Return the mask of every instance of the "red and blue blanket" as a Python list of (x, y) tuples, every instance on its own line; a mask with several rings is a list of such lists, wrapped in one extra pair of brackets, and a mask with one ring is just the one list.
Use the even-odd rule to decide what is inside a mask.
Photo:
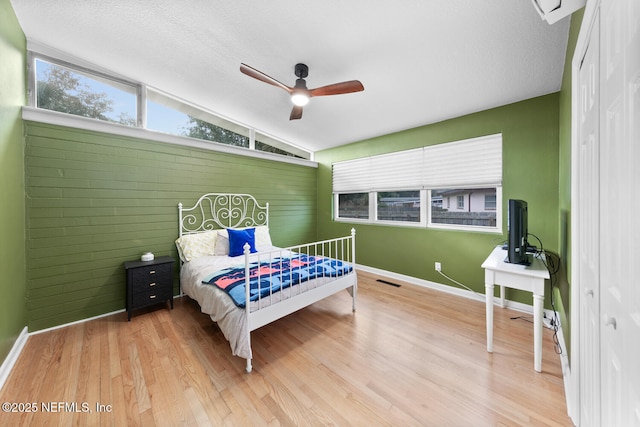
[[(250, 295), (250, 300), (253, 301), (291, 286), (320, 277), (335, 277), (342, 276), (350, 272), (352, 268), (350, 264), (339, 260), (318, 256), (310, 256), (302, 254), (298, 254), (288, 257), (274, 258), (267, 262), (251, 263), (249, 271)], [(204, 278), (202, 283), (214, 285), (228, 294), (236, 305), (242, 308), (246, 307), (245, 274), (245, 266), (239, 266), (218, 271)]]

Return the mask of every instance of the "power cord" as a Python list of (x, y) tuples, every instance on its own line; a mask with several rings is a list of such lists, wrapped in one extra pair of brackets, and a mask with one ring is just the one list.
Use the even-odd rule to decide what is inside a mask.
[(444, 273), (440, 270), (437, 270), (438, 273), (447, 279), (459, 286), (475, 294), (483, 299), (485, 298), (485, 295), (477, 292), (460, 282), (450, 277)]
[(534, 255), (538, 259), (544, 264), (550, 275), (550, 301), (553, 312), (552, 316), (550, 320), (550, 325), (554, 332), (553, 337), (554, 347), (556, 354), (562, 354), (563, 352), (558, 336), (559, 330), (559, 320), (558, 318), (554, 300), (554, 288), (557, 278), (556, 276), (560, 269), (560, 258), (555, 254), (545, 252), (543, 246), (542, 242), (535, 234), (528, 233), (528, 235), (533, 237), (539, 242), (539, 248)]

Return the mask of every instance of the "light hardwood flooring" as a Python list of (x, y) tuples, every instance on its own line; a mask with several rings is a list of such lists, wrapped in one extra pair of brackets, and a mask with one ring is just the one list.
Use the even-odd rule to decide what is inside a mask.
[(164, 307), (136, 312), (129, 323), (123, 313), (30, 336), (0, 395), (0, 402), (35, 403), (36, 413), (0, 413), (0, 426), (54, 425), (173, 426), (185, 425), (272, 426), (324, 425), (357, 426), (569, 426), (559, 357), (554, 351), (551, 329), (544, 329), (542, 374), (533, 370), (533, 326), (528, 315), (506, 309), (495, 308), (493, 355), (486, 352), (484, 303), (405, 284), (398, 288), (376, 282), (377, 276), (360, 273), (357, 311), (352, 314), (350, 297), (345, 291), (253, 332), (254, 372), (246, 374), (244, 360), (231, 355), (230, 347), (217, 326), (187, 297), (176, 299), (174, 311)]

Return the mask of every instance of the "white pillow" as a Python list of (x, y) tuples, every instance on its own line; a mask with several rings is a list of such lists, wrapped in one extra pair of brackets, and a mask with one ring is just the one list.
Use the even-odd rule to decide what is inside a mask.
[(226, 229), (217, 230), (217, 235), (215, 248), (214, 253), (217, 256), (224, 256), (229, 254), (229, 242), (228, 233)]
[(272, 241), (270, 235), (269, 228), (266, 226), (259, 226), (255, 228), (255, 246), (258, 251), (260, 247), (272, 246)]
[[(257, 226), (255, 227), (247, 227), (239, 228), (237, 229), (255, 228), (255, 248), (259, 251), (263, 248), (272, 246), (272, 241), (270, 235), (268, 226)], [(229, 254), (229, 239), (227, 229), (217, 230), (217, 238), (214, 252), (216, 256), (224, 256)]]
[(180, 258), (183, 262), (187, 262), (199, 257), (214, 255), (215, 251), (217, 236), (217, 230), (212, 230), (199, 233), (183, 235), (175, 241), (175, 242)]

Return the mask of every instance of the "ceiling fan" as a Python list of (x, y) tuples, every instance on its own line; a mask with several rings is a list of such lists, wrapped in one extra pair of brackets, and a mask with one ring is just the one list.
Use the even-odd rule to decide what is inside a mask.
[(256, 79), (283, 89), (289, 93), (294, 106), (290, 115), (290, 120), (300, 119), (302, 116), (303, 106), (307, 104), (310, 98), (316, 96), (321, 96), (336, 95), (363, 91), (364, 87), (360, 81), (356, 80), (347, 81), (328, 85), (312, 89), (307, 88), (305, 79), (308, 75), (308, 66), (301, 63), (296, 64), (294, 69), (297, 79), (294, 87), (289, 87), (258, 70), (243, 63), (240, 66), (240, 71), (245, 74)]

